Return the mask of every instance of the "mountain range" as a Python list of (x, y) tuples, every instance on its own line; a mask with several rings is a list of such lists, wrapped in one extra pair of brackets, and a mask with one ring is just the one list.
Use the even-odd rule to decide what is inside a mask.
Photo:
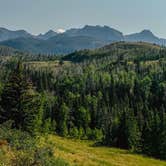
[(98, 26), (100, 25), (94, 26), (87, 25), (82, 28), (73, 28), (68, 30), (63, 33), (59, 33), (55, 32), (52, 30), (50, 30), (44, 34), (34, 35), (33, 35), (29, 33), (24, 30), (12, 31), (4, 28), (0, 28), (0, 45), (8, 46), (22, 51), (27, 51), (32, 53), (53, 54), (67, 54), (73, 52), (77, 50), (98, 48), (108, 44), (121, 41), (138, 42), (146, 42), (153, 43), (159, 45), (166, 46), (166, 39), (163, 39), (156, 36), (149, 30), (144, 30), (138, 33), (131, 34), (127, 35), (125, 35), (121, 32), (117, 30), (107, 26)]

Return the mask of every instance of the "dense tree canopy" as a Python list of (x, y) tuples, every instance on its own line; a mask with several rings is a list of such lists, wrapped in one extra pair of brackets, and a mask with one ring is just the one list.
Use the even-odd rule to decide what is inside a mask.
[[(0, 85), (1, 101), (1, 122), (10, 119), (14, 120), (15, 127), (32, 132), (40, 131), (43, 132), (51, 132), (59, 134), (62, 136), (69, 136), (84, 139), (94, 139), (105, 145), (128, 149), (159, 158), (166, 159), (166, 70), (166, 49), (154, 45), (143, 43), (134, 44), (119, 42), (101, 49), (90, 51), (87, 50), (78, 52), (62, 57), (61, 61), (41, 62), (24, 62), (24, 69), (20, 69), (17, 65), (16, 69), (10, 74), (7, 80), (1, 79)], [(6, 70), (11, 70), (6, 63), (2, 77)], [(33, 85), (28, 83), (28, 77), (32, 81)]]

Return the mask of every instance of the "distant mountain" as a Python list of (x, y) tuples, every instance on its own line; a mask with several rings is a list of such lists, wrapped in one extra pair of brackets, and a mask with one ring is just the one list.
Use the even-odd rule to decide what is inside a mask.
[(32, 37), (27, 37), (29, 38), (21, 38), (13, 39), (1, 42), (0, 45), (3, 45), (14, 48), (15, 49), (17, 49), (23, 51), (34, 53), (43, 53), (41, 52), (45, 53), (45, 50), (43, 46), (45, 45), (44, 43), (46, 42), (43, 40)]
[(0, 42), (1, 45), (5, 45), (17, 49), (24, 51), (28, 51), (34, 53), (48, 53), (55, 54), (53, 53), (60, 54), (65, 54), (70, 53), (77, 50), (86, 49), (92, 49), (104, 46), (105, 45), (116, 41), (120, 41), (123, 40), (123, 34), (120, 32), (112, 28), (105, 26), (89, 26), (87, 25), (81, 29), (71, 29), (61, 34), (59, 34), (51, 30), (44, 34), (41, 34), (37, 36), (30, 35), (32, 36), (24, 37), (14, 38)]
[(105, 43), (105, 42), (99, 40), (89, 36), (69, 36), (65, 34), (62, 34), (55, 37), (51, 38), (48, 40), (47, 41), (47, 45), (52, 48), (51, 51), (57, 53), (57, 54), (59, 53), (63, 54), (61, 53), (67, 54), (73, 52), (77, 50), (88, 49), (92, 49), (100, 47), (106, 44)]
[(161, 39), (156, 36), (149, 30), (144, 30), (139, 33), (136, 33), (128, 35), (127, 35), (124, 37), (125, 41), (138, 42), (140, 41), (145, 42), (153, 43), (161, 45), (166, 45), (166, 41), (165, 39)]
[(117, 30), (114, 29), (107, 26), (103, 26), (103, 27), (98, 25), (96, 26), (91, 26), (87, 25), (81, 29), (71, 29), (66, 31), (65, 34), (69, 35), (70, 36), (87, 36), (92, 37), (99, 40), (106, 42), (109, 42), (120, 41), (124, 40), (123, 34)]
[(36, 37), (39, 39), (46, 40), (50, 38), (54, 37), (58, 35), (59, 34), (53, 31), (54, 30), (50, 30), (44, 34), (40, 34)]
[(166, 39), (163, 39), (159, 38), (153, 34), (150, 30), (144, 30), (139, 33), (136, 33), (128, 35), (124, 35), (119, 31), (114, 29), (107, 26), (91, 26), (87, 25), (82, 28), (74, 29), (70, 29), (65, 32), (60, 34), (55, 32), (51, 30), (44, 34), (41, 34), (36, 36), (32, 35), (27, 32), (23, 30), (15, 31), (11, 31), (4, 28), (0, 28), (0, 45), (3, 45), (18, 49), (22, 51), (26, 51), (34, 53), (38, 53), (59, 54), (67, 54), (77, 50), (88, 49), (93, 49), (97, 48), (102, 47), (105, 45), (120, 41), (139, 42), (145, 42), (154, 43), (158, 45), (162, 45), (166, 46)]
[(32, 35), (24, 30), (12, 31), (4, 28), (0, 28), (0, 41), (3, 41), (13, 39), (24, 37), (25, 38), (32, 37)]
[(37, 53), (56, 54), (67, 54), (73, 52), (77, 50), (85, 49), (90, 49), (100, 47), (104, 45), (103, 42), (97, 40), (87, 36), (78, 36), (72, 37), (64, 35), (58, 35), (58, 36), (51, 38), (47, 40), (43, 40), (32, 37), (33, 38), (19, 38), (6, 41), (0, 43), (0, 45), (4, 45), (10, 47), (14, 47), (12, 48), (18, 49), (22, 51), (27, 51), (33, 53)]

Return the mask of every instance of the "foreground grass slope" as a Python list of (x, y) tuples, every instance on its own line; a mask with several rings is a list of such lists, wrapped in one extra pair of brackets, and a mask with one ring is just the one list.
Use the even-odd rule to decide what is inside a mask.
[(68, 162), (70, 165), (83, 166), (166, 166), (166, 162), (150, 158), (145, 157), (140, 155), (133, 154), (128, 151), (112, 148), (100, 147), (96, 147), (94, 146), (94, 142), (88, 141), (83, 141), (72, 139), (62, 138), (58, 136), (48, 136), (47, 141), (47, 143), (51, 144), (54, 148), (56, 158), (61, 158)]
[[(41, 136), (37, 138), (37, 143), (34, 147), (33, 140), (26, 140), (19, 138), (13, 138), (9, 145), (5, 140), (0, 142), (0, 166), (23, 166), (21, 165), (30, 166), (34, 165), (39, 166), (97, 166), (166, 166), (166, 162), (142, 156), (143, 155), (137, 155), (125, 150), (118, 149), (105, 147), (96, 147), (94, 142), (90, 141), (84, 141), (73, 139), (63, 138), (58, 136), (53, 135)], [(14, 146), (12, 145), (14, 142)], [(26, 146), (25, 144), (26, 141)]]

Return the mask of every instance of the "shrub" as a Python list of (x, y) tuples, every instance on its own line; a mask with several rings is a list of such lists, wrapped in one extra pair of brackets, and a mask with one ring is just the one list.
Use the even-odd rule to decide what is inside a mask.
[(12, 123), (13, 122), (9, 121), (2, 125), (0, 125), (0, 143), (3, 144), (3, 148), (0, 149), (0, 165), (22, 166), (33, 166), (31, 165), (40, 166), (67, 166), (68, 164), (64, 161), (61, 159), (55, 157), (54, 154), (52, 147), (49, 145), (45, 144), (41, 146), (38, 142), (40, 137), (32, 137), (29, 133), (20, 131), (21, 130), (11, 129), (10, 127)]
[(102, 130), (94, 128), (96, 129), (93, 130), (89, 129), (87, 134), (88, 138), (88, 139), (97, 141), (101, 141), (103, 137), (103, 135)]

